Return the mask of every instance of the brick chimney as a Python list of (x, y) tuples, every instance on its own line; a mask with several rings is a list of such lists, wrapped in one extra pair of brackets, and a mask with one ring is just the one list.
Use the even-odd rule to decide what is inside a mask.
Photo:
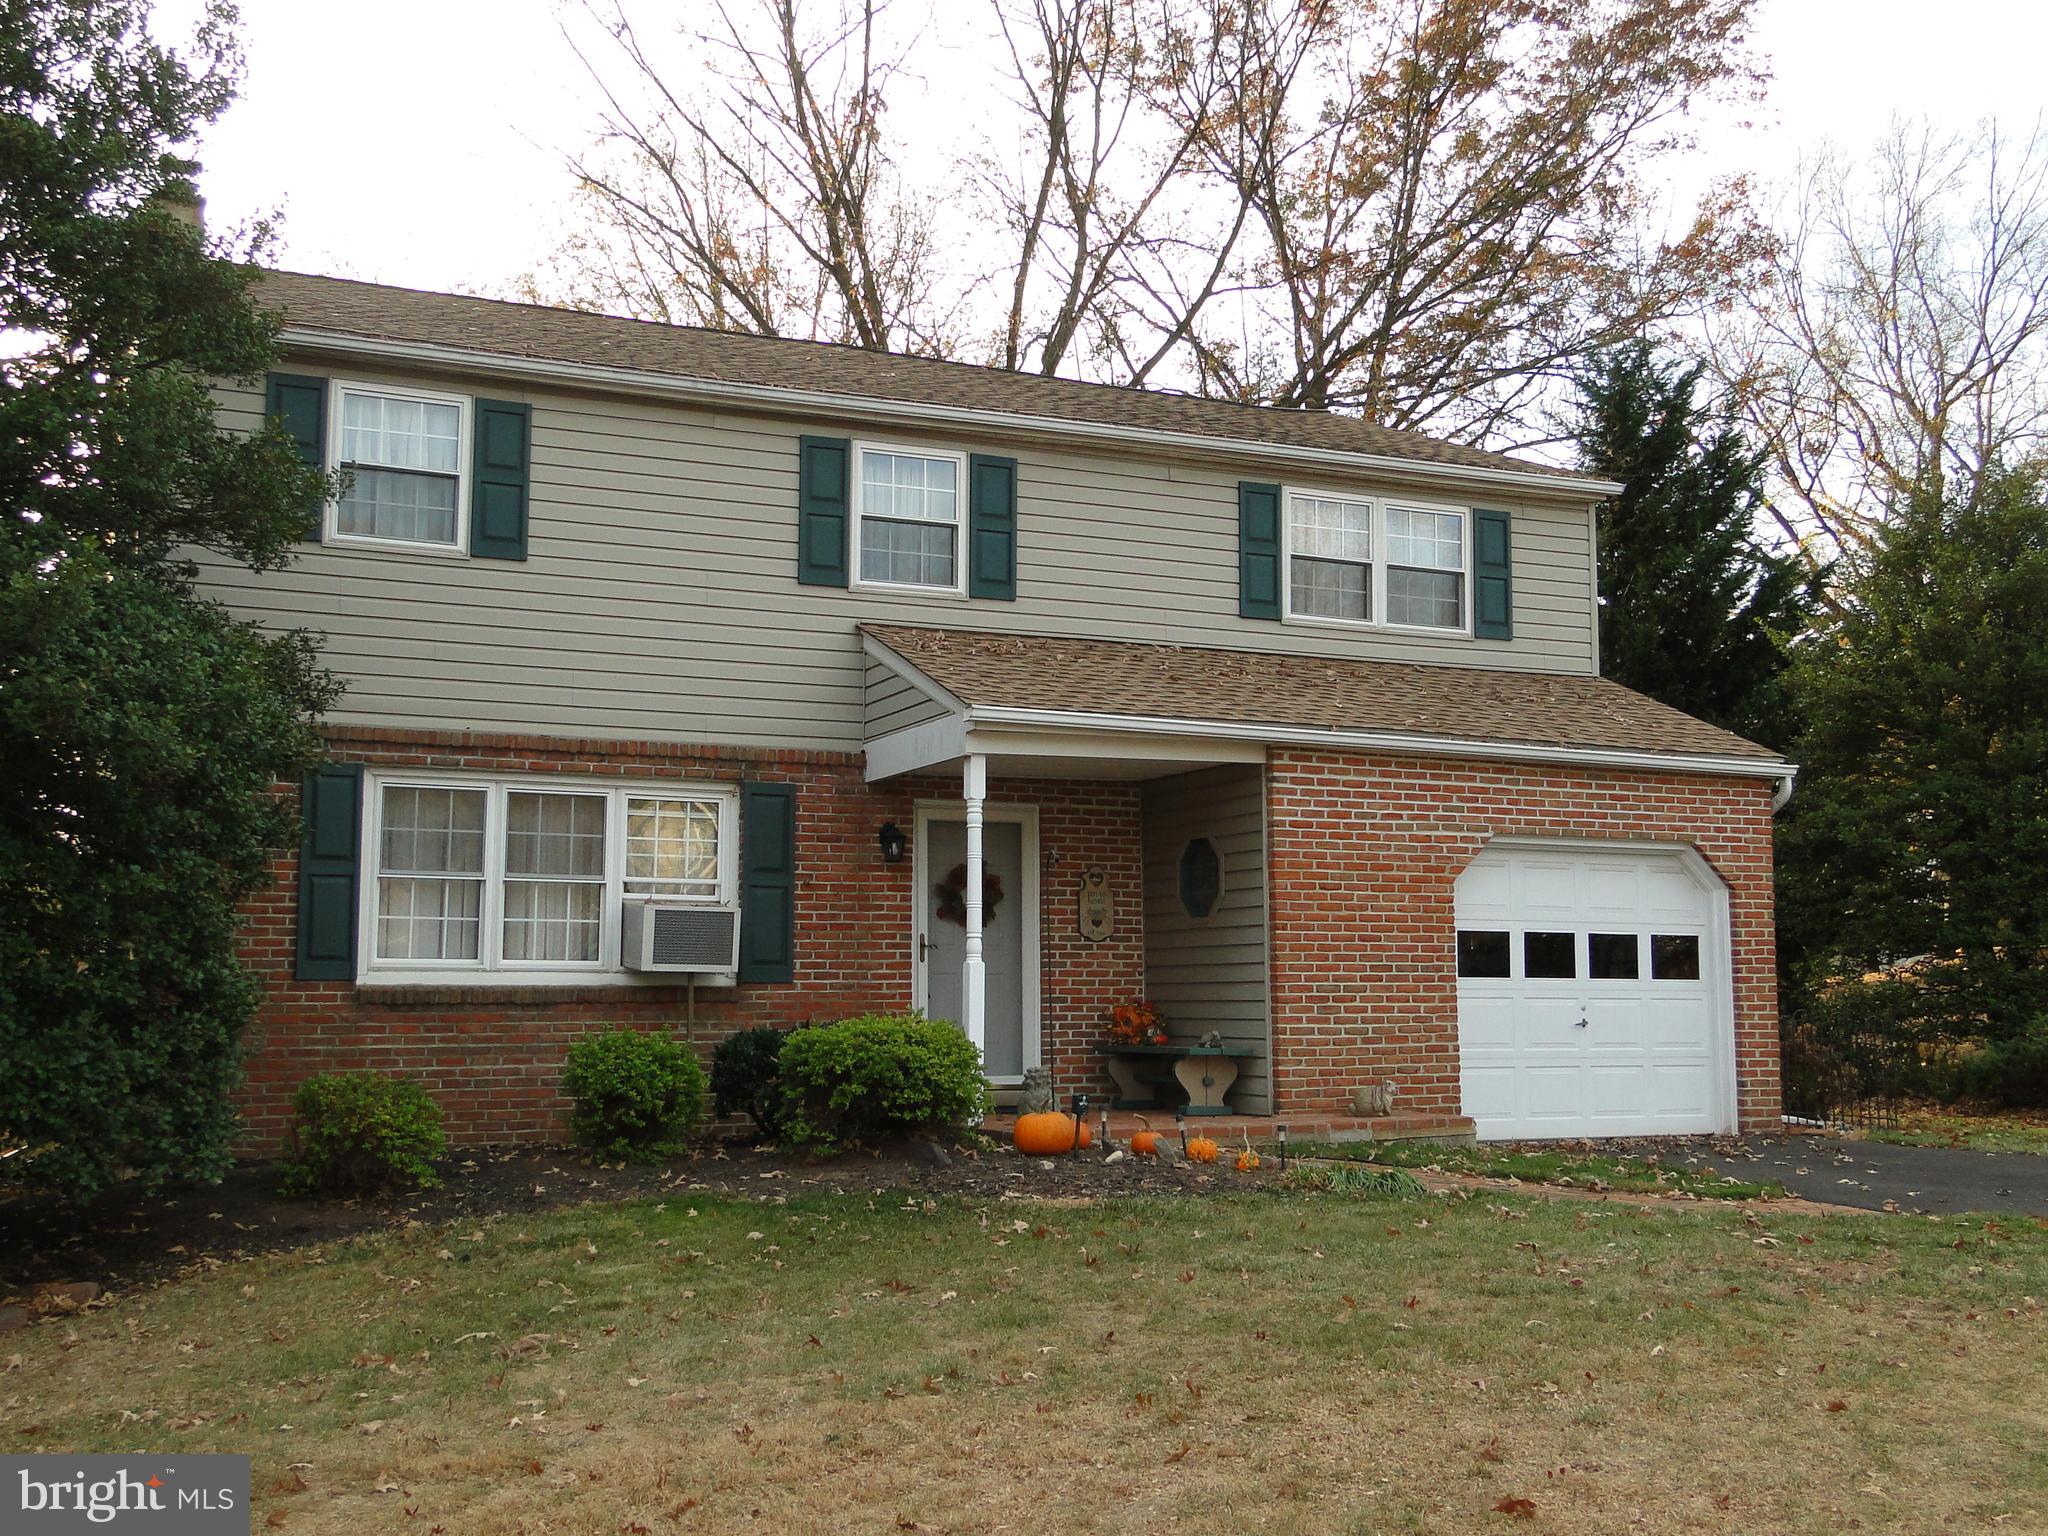
[(152, 199), (153, 203), (203, 236), (205, 232), (204, 214), (205, 201), (193, 180), (181, 177), (166, 183)]

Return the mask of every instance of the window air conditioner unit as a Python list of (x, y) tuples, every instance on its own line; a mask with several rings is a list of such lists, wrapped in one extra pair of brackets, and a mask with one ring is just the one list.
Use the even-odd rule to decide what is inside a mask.
[(679, 973), (732, 973), (738, 969), (740, 919), (738, 906), (650, 899), (629, 899), (623, 905), (621, 965), (628, 971)]

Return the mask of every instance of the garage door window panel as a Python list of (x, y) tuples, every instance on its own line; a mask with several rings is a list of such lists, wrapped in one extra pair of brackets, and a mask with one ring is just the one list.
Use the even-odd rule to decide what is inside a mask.
[(1700, 939), (1698, 935), (1653, 934), (1651, 941), (1652, 979), (1663, 981), (1698, 981), (1701, 977)]
[(1636, 933), (1620, 934), (1595, 932), (1588, 935), (1588, 978), (1599, 980), (1634, 980), (1640, 977), (1640, 939)]
[(1577, 934), (1569, 932), (1531, 930), (1525, 933), (1523, 938), (1524, 978), (1529, 979), (1577, 979)]
[(1461, 978), (1478, 979), (1505, 979), (1511, 975), (1511, 933), (1506, 930), (1462, 930), (1457, 935), (1457, 973)]

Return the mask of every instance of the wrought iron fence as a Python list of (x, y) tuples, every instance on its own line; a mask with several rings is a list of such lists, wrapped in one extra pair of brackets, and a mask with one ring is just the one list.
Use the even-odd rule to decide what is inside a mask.
[(1784, 1030), (1783, 1085), (1786, 1114), (1841, 1129), (1898, 1128), (1904, 1101), (1925, 1076), (1926, 1065), (1915, 1041), (1872, 1031), (1824, 1031), (1805, 1021), (1787, 1021)]

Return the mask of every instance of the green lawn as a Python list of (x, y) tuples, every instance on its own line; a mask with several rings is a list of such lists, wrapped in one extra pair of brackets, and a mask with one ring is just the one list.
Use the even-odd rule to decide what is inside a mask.
[(2048, 1529), (2047, 1234), (2038, 1224), (1800, 1215), (1755, 1207), (1245, 1193), (1095, 1206), (805, 1195), (780, 1205), (675, 1199), (427, 1230), (232, 1265), (0, 1341), (0, 1433), (10, 1450), (252, 1450), (258, 1530), (481, 1536), (519, 1532), (1284, 1532), (1841, 1532)]
[(1304, 1157), (1363, 1161), (1396, 1168), (1437, 1168), (1447, 1172), (1587, 1189), (1642, 1193), (1683, 1194), (1741, 1200), (1784, 1196), (1780, 1182), (1745, 1180), (1722, 1170), (1722, 1165), (1711, 1158), (1698, 1166), (1646, 1158), (1549, 1149), (1535, 1150), (1412, 1141), (1372, 1143), (1310, 1143), (1299, 1146)]

